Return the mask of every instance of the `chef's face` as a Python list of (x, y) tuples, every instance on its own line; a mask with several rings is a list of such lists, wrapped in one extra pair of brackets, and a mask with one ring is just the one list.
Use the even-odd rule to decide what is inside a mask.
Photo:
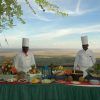
[(25, 53), (27, 53), (29, 49), (29, 47), (22, 47), (22, 51)]
[(86, 51), (87, 50), (89, 45), (87, 44), (83, 45), (82, 44), (82, 48)]

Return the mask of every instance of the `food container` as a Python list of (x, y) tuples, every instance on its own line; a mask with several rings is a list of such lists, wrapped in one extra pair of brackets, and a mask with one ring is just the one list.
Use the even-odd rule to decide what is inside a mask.
[(15, 75), (6, 75), (2, 74), (1, 76), (0, 74), (0, 79), (1, 77), (4, 81), (8, 81), (6, 80), (11, 79), (15, 77)]
[(31, 83), (32, 79), (37, 78), (41, 79), (42, 74), (40, 73), (36, 74), (29, 74), (29, 80)]
[(55, 80), (65, 80), (67, 77), (67, 75), (60, 75), (58, 76), (54, 75)]
[(73, 71), (72, 75), (70, 76), (72, 76), (74, 81), (79, 81), (79, 78), (82, 77), (83, 77), (83, 72), (79, 70), (75, 70), (75, 72)]
[(74, 81), (79, 81), (79, 78), (84, 76), (82, 75), (84, 74), (73, 74), (71, 75)]

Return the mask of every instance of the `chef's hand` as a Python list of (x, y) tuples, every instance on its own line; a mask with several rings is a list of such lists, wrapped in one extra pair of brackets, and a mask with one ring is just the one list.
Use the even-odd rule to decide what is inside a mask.
[(80, 66), (78, 64), (77, 66), (77, 70), (80, 70)]

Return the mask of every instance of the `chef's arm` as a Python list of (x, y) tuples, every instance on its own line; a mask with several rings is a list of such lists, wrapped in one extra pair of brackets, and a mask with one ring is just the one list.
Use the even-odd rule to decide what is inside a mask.
[(75, 59), (74, 66), (74, 70), (78, 68), (76, 67), (80, 67), (78, 65), (79, 60), (79, 56), (78, 53)]
[(96, 63), (96, 59), (94, 55), (94, 54), (93, 52), (91, 57), (93, 64), (95, 64)]

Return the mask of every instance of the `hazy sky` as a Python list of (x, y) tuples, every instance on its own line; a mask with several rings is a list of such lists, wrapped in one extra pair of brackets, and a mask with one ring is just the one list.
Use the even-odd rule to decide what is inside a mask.
[(29, 7), (25, 4), (24, 0), (18, 0), (19, 2), (22, 6), (23, 11), (23, 15), (22, 17), (26, 22), (26, 24), (22, 24), (15, 20), (15, 22), (16, 26), (14, 28), (3, 31), (4, 34), (8, 41), (9, 45), (5, 42), (4, 35), (1, 34), (0, 37), (0, 42), (2, 46), (2, 48), (21, 48), (22, 42), (22, 38), (25, 37), (29, 38), (30, 40), (30, 48), (81, 48), (81, 38), (80, 40), (81, 35), (88, 35), (89, 40), (90, 48), (99, 48), (100, 50), (100, 0), (51, 0), (49, 1), (53, 2), (59, 6), (61, 10), (66, 12), (70, 15), (65, 17), (57, 15), (54, 13), (50, 11), (43, 12), (35, 3), (34, 0), (30, 0), (30, 2), (34, 9), (35, 9), (37, 13), (35, 16), (32, 12)]

